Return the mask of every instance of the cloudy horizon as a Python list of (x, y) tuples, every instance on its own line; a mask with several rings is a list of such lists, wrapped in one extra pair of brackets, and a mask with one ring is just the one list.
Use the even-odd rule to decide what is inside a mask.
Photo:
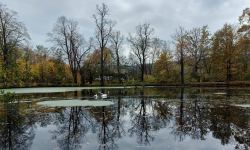
[(170, 0), (156, 0), (152, 1), (148, 0), (139, 0), (135, 1), (131, 0), (102, 1), (98, 0), (87, 0), (83, 1), (77, 0), (63, 0), (65, 1), (57, 0), (42, 0), (44, 1), (36, 0), (2, 0), (2, 4), (8, 5), (7, 8), (18, 13), (18, 19), (24, 23), (32, 40), (31, 41), (32, 45), (34, 46), (38, 45), (51, 46), (51, 43), (45, 42), (47, 38), (47, 33), (52, 31), (53, 26), (60, 16), (65, 16), (78, 22), (82, 34), (83, 34), (86, 40), (93, 36), (95, 28), (95, 23), (92, 16), (96, 13), (96, 5), (100, 5), (104, 2), (109, 8), (109, 14), (108, 18), (117, 22), (115, 29), (120, 31), (126, 36), (130, 33), (134, 33), (137, 25), (145, 23), (149, 23), (150, 27), (154, 28), (154, 36), (166, 41), (171, 40), (171, 34), (174, 34), (176, 28), (180, 26), (185, 28), (186, 30), (207, 25), (212, 34), (216, 31), (222, 28), (225, 23), (233, 24), (238, 23), (238, 18), (242, 13), (245, 8), (250, 6), (250, 0), (180, 0), (176, 1)]

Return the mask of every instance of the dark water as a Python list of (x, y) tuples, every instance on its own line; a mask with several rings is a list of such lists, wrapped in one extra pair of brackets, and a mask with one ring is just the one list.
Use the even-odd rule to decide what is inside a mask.
[[(0, 150), (84, 150), (82, 149), (94, 150), (104, 149), (109, 150), (113, 149), (128, 150), (158, 150), (162, 149), (177, 150), (228, 150), (241, 149), (248, 150), (250, 146), (250, 109), (245, 107), (237, 107), (232, 104), (250, 104), (250, 90), (246, 89), (220, 88), (222, 89), (210, 88), (205, 89), (195, 88), (144, 88), (130, 89), (125, 89), (85, 90), (72, 92), (52, 93), (19, 94), (18, 99), (26, 101), (22, 103), (8, 104), (0, 104)], [(94, 100), (93, 95), (98, 92), (108, 93), (108, 98), (103, 100), (114, 102), (114, 105), (97, 107), (43, 107), (35, 103), (46, 100), (78, 99), (87, 100)]]

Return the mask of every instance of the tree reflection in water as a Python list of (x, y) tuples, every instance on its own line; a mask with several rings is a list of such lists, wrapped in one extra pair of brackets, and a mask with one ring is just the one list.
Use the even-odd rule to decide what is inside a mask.
[[(215, 138), (220, 140), (222, 145), (226, 145), (231, 144), (235, 145), (235, 149), (249, 149), (250, 145), (250, 122), (250, 112), (249, 108), (243, 108), (232, 106), (232, 99), (239, 99), (239, 96), (235, 95), (234, 91), (229, 88), (220, 90), (220, 92), (226, 94), (217, 95), (209, 94), (212, 92), (205, 89), (184, 89), (184, 88), (169, 90), (168, 88), (165, 93), (161, 91), (140, 88), (114, 91), (109, 92), (115, 95), (107, 100), (112, 101), (116, 104), (110, 106), (94, 107), (74, 107), (42, 108), (34, 110), (35, 112), (24, 110), (29, 107), (26, 103), (18, 104), (9, 104), (1, 105), (0, 120), (0, 149), (30, 149), (35, 135), (36, 125), (45, 128), (49, 125), (55, 125), (57, 128), (49, 133), (57, 143), (59, 148), (65, 150), (84, 149), (84, 144), (90, 141), (87, 135), (96, 136), (97, 142), (96, 148), (108, 150), (124, 148), (120, 141), (127, 140), (135, 141), (141, 146), (149, 146), (158, 142), (155, 136), (161, 131), (170, 132), (165, 134), (171, 134), (176, 141), (185, 142), (184, 140), (189, 138), (193, 140), (206, 140), (209, 138)], [(77, 94), (81, 94), (84, 99), (91, 97), (87, 90), (80, 93), (72, 92), (72, 97), (78, 98)], [(90, 89), (90, 93), (97, 93), (92, 91)], [(178, 100), (175, 99), (178, 95)]]
[(208, 106), (206, 106), (206, 103), (203, 103), (203, 100), (200, 94), (200, 89), (198, 89), (195, 93), (188, 95), (186, 100), (184, 100), (184, 88), (180, 88), (180, 106), (176, 108), (175, 114), (176, 118), (173, 126), (173, 131), (171, 132), (175, 137), (177, 141), (178, 138), (178, 141), (182, 141), (187, 137), (189, 137), (193, 139), (201, 140), (205, 140), (205, 136), (209, 133), (210, 120), (208, 120), (209, 112), (210, 112)]
[(121, 111), (122, 107), (121, 98), (120, 95), (117, 99), (117, 105), (112, 106), (92, 107), (72, 107), (64, 109), (60, 113), (56, 118), (61, 120), (56, 121), (57, 130), (52, 132), (52, 139), (56, 140), (60, 148), (64, 150), (82, 149), (83, 144), (88, 141), (84, 141), (86, 135), (90, 130), (94, 133), (97, 133), (98, 137), (97, 137), (99, 145), (99, 149), (118, 149), (118, 145), (114, 142), (125, 134), (124, 125), (123, 120), (121, 120), (121, 115), (122, 115)]
[(190, 99), (192, 100), (183, 100), (184, 94), (183, 89), (181, 89), (180, 104), (175, 111), (175, 120), (173, 125), (173, 129), (171, 133), (175, 136), (176, 140), (181, 141), (189, 137), (195, 139), (206, 140), (206, 136), (211, 132), (213, 137), (221, 140), (221, 145), (231, 144), (235, 144), (235, 149), (249, 149), (250, 143), (249, 135), (250, 131), (250, 123), (249, 125), (250, 116), (249, 109), (244, 109), (230, 105), (231, 90), (229, 89), (226, 90), (225, 101), (220, 102), (206, 103), (204, 96), (201, 100), (200, 91), (198, 88), (196, 95)]
[(250, 118), (249, 109), (245, 108), (245, 109), (229, 105), (229, 101), (231, 97), (231, 89), (228, 88), (226, 91), (226, 98), (225, 104), (217, 105), (213, 107), (215, 108), (211, 108), (211, 124), (210, 129), (212, 133), (213, 137), (221, 140), (221, 144), (224, 145), (232, 143), (236, 144), (235, 148), (242, 149), (249, 149), (250, 145), (250, 140), (249, 136), (250, 132), (250, 124), (249, 122)]
[[(74, 106), (76, 107), (71, 107), (63, 109), (60, 110), (62, 111), (58, 111), (58, 114), (54, 114), (54, 123), (57, 127), (57, 130), (51, 132), (52, 134), (52, 139), (57, 141), (58, 145), (59, 145), (60, 149), (66, 150), (70, 150), (81, 149), (82, 147), (82, 143), (84, 143), (84, 138), (85, 136), (88, 132), (91, 127), (92, 124), (88, 123), (90, 122), (87, 111), (83, 107), (79, 106)], [(78, 98), (77, 91), (75, 91), (74, 94), (74, 98), (76, 99)]]
[(92, 107), (90, 113), (91, 111), (91, 114), (95, 119), (97, 125), (94, 128), (94, 132), (96, 132), (97, 130), (98, 135), (99, 149), (109, 150), (112, 149), (119, 149), (119, 146), (114, 142), (116, 141), (124, 136), (125, 136), (124, 123), (124, 121), (120, 118), (122, 117), (124, 113), (121, 113), (122, 107), (121, 96), (118, 96), (116, 105), (108, 106), (102, 106), (100, 110), (100, 107)]
[(13, 103), (6, 103), (1, 105), (2, 106), (0, 114), (0, 123), (1, 121), (0, 128), (0, 149), (3, 150), (26, 150), (30, 149), (33, 142), (33, 140), (35, 136), (35, 130), (36, 128), (35, 123), (34, 114), (29, 111), (24, 111), (25, 108), (27, 108), (27, 104)]
[(137, 99), (132, 99), (130, 100), (136, 102), (136, 105), (135, 103), (131, 109), (135, 110), (130, 112), (130, 118), (131, 126), (128, 131), (128, 132), (132, 138), (135, 134), (137, 138), (137, 143), (141, 145), (149, 145), (152, 140), (153, 142), (156, 131), (157, 131), (163, 128), (165, 128), (171, 117), (171, 113), (167, 110), (171, 110), (168, 107), (168, 103), (163, 102), (159, 101), (157, 102), (153, 102), (151, 98), (145, 96), (143, 91), (140, 91), (140, 95)]
[[(232, 92), (228, 89), (224, 98), (220, 94), (220, 99), (215, 99), (210, 95), (206, 97), (206, 90), (198, 89), (189, 89), (179, 88), (179, 94), (176, 93), (177, 89), (169, 90), (167, 88), (165, 96), (161, 89), (160, 97), (165, 97), (167, 92), (167, 97), (174, 98), (178, 95), (179, 97), (179, 101), (174, 100), (170, 101), (169, 98), (162, 99), (154, 98), (154, 88), (153, 91), (141, 89), (132, 90), (126, 89), (128, 96), (125, 94), (121, 94), (125, 91), (119, 90), (114, 99), (108, 99), (115, 102), (115, 104), (111, 106), (95, 107), (73, 107), (61, 110), (57, 116), (58, 121), (55, 123), (58, 129), (53, 136), (57, 138), (60, 148), (69, 149), (81, 149), (86, 135), (90, 131), (97, 136), (99, 149), (119, 149), (119, 145), (116, 141), (119, 139), (126, 138), (125, 132), (129, 132), (129, 137), (135, 138), (138, 144), (148, 146), (153, 142), (158, 131), (169, 126), (173, 127), (168, 130), (178, 142), (188, 138), (196, 140), (206, 140), (209, 136), (210, 132), (214, 138), (221, 140), (222, 145), (230, 144), (234, 144), (236, 148), (244, 149), (249, 148), (249, 113), (249, 109), (244, 109), (230, 105), (230, 100), (233, 96)], [(124, 117), (128, 111), (129, 113), (129, 121), (127, 124)], [(115, 92), (111, 91), (110, 93), (114, 94)]]
[(127, 131), (131, 134), (129, 135), (132, 136), (135, 134), (137, 137), (137, 143), (139, 143), (141, 145), (147, 145), (151, 142), (149, 141), (153, 141), (154, 137), (152, 134), (151, 129), (152, 131), (152, 126), (150, 126), (150, 122), (153, 120), (150, 120), (149, 111), (147, 107), (145, 106), (149, 105), (149, 99), (147, 99), (145, 100), (143, 91), (140, 92), (140, 97), (134, 101), (139, 101), (139, 102), (136, 107), (135, 105), (134, 111), (130, 113), (131, 128)]
[(52, 134), (52, 139), (57, 141), (57, 142), (61, 149), (66, 150), (82, 149), (82, 143), (85, 141), (83, 140), (86, 134), (89, 130), (91, 126), (90, 125), (88, 121), (85, 117), (86, 116), (87, 116), (86, 112), (83, 107), (77, 106), (79, 107), (72, 107), (65, 109), (61, 112), (60, 111), (60, 116), (61, 116), (58, 124), (56, 124), (57, 128), (57, 130), (53, 131)]
[(183, 112), (184, 106), (183, 104), (184, 90), (182, 87), (180, 90), (180, 105), (181, 106), (177, 107), (179, 109), (176, 109), (175, 116), (175, 122), (174, 122), (172, 134), (176, 137), (174, 138), (178, 138), (178, 141), (183, 141), (186, 136), (187, 136), (189, 131), (190, 131), (190, 126), (187, 124), (186, 123), (189, 117), (187, 114), (188, 113)]

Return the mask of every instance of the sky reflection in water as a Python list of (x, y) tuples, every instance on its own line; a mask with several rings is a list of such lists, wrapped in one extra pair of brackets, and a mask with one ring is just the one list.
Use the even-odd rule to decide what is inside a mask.
[[(104, 149), (141, 149), (145, 150), (160, 149), (189, 149), (195, 150), (224, 149), (246, 149), (250, 147), (249, 134), (250, 128), (249, 119), (250, 109), (233, 106), (233, 104), (250, 104), (250, 100), (249, 89), (231, 89), (227, 88), (215, 89), (208, 89), (190, 88), (186, 89), (174, 88), (139, 88), (135, 89), (107, 89), (103, 90), (97, 89), (87, 89), (80, 91), (75, 91), (52, 93), (48, 93), (18, 94), (19, 99), (30, 102), (0, 105), (0, 149), (31, 149), (42, 150), (46, 149), (57, 150), (61, 149), (66, 150), (91, 149), (89, 150)], [(112, 101), (115, 105), (96, 107), (91, 106), (59, 107), (44, 107), (35, 104), (38, 102), (48, 100), (77, 99), (95, 101), (93, 94), (102, 93), (108, 93), (108, 98), (103, 100)]]

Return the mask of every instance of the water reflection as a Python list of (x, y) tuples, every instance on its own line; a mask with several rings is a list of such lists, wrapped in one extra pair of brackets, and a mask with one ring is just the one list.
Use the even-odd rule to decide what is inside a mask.
[(144, 98), (144, 92), (142, 91), (140, 91), (140, 95), (137, 99), (133, 100), (137, 102), (134, 106), (133, 111), (130, 112), (131, 127), (128, 131), (131, 137), (135, 135), (136, 135), (137, 139), (137, 141), (140, 145), (145, 144), (143, 145), (148, 145), (150, 142), (154, 140), (154, 138), (152, 134), (153, 129), (152, 126), (153, 116), (151, 110), (152, 112), (152, 104), (149, 98)]
[(30, 148), (32, 144), (32, 140), (34, 139), (35, 135), (35, 128), (36, 130), (34, 115), (23, 110), (27, 109), (27, 105), (23, 104), (12, 104), (6, 103), (2, 105), (1, 104), (0, 121), (0, 148), (4, 150), (14, 150), (18, 149), (23, 150), (28, 149)]
[(185, 108), (184, 105), (184, 99), (183, 101), (184, 94), (184, 90), (182, 87), (180, 90), (180, 106), (176, 108), (175, 115), (175, 122), (174, 124), (172, 133), (178, 141), (182, 141), (186, 138), (184, 137), (189, 137), (193, 139), (201, 140), (205, 140), (205, 136), (208, 134), (209, 124), (208, 116), (209, 114), (209, 107), (205, 105), (207, 104), (202, 103), (200, 95), (200, 90), (198, 89), (195, 95), (191, 94), (192, 100), (185, 103)]
[(81, 143), (83, 143), (85, 134), (89, 131), (90, 127), (90, 125), (86, 119), (82, 119), (86, 116), (87, 116), (85, 111), (83, 107), (73, 107), (62, 110), (58, 115), (58, 120), (53, 123), (57, 126), (57, 130), (51, 132), (52, 136), (52, 140), (55, 140), (58, 144), (61, 149), (66, 150), (70, 150), (81, 149), (82, 147)]
[[(250, 97), (246, 93), (250, 92), (244, 89), (240, 91), (228, 88), (224, 89), (208, 89), (160, 88), (135, 88), (137, 89), (101, 90), (89, 90), (70, 92), (51, 94), (52, 95), (41, 94), (40, 97), (45, 97), (54, 101), (55, 94), (58, 99), (83, 99), (94, 100), (93, 95), (98, 92), (109, 93), (108, 100), (116, 103), (110, 106), (94, 107), (60, 107), (52, 108), (37, 106), (35, 101), (27, 103), (5, 104), (1, 104), (0, 123), (0, 149), (8, 150), (13, 149), (31, 149), (36, 146), (33, 142), (35, 138), (39, 141), (39, 137), (35, 137), (36, 133), (41, 131), (36, 128), (48, 129), (51, 125), (54, 128), (43, 134), (48, 135), (56, 144), (46, 144), (46, 149), (54, 149), (55, 145), (59, 148), (65, 150), (95, 149), (112, 150), (128, 148), (128, 145), (122, 143), (124, 141), (129, 142), (130, 148), (139, 148), (144, 146), (155, 150), (161, 140), (159, 136), (163, 132), (170, 138), (180, 143), (184, 143), (186, 139), (208, 142), (212, 139), (216, 139), (220, 141), (222, 147), (231, 144), (233, 149), (249, 149), (250, 145), (250, 141), (249, 137), (250, 131), (250, 109), (237, 107), (230, 105), (236, 101), (244, 103), (250, 102)], [(29, 96), (39, 98), (39, 94)], [(20, 94), (19, 98), (28, 97)], [(214, 143), (207, 143), (210, 145)]]

